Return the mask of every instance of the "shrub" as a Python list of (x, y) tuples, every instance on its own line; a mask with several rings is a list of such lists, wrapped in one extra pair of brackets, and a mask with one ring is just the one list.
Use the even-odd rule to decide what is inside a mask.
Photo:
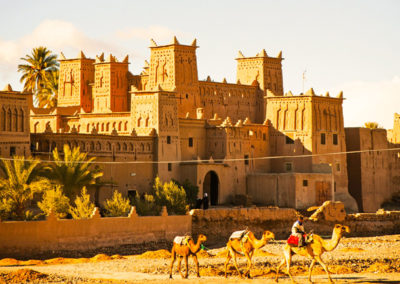
[(136, 211), (138, 215), (143, 216), (154, 216), (159, 215), (161, 211), (161, 207), (156, 204), (154, 196), (150, 194), (145, 194), (141, 197), (137, 192), (136, 195), (131, 201), (132, 205), (136, 206)]
[(44, 192), (44, 194), (42, 198), (42, 201), (37, 203), (39, 208), (43, 211), (43, 213), (47, 216), (49, 215), (51, 211), (59, 218), (65, 218), (69, 211), (69, 202), (70, 202), (69, 198), (65, 196), (61, 187), (62, 186), (56, 185), (55, 187)]
[(123, 198), (121, 193), (116, 190), (115, 190), (113, 194), (113, 195), (112, 199), (106, 200), (104, 203), (104, 207), (106, 211), (105, 216), (111, 217), (126, 216), (128, 215), (131, 207), (129, 200), (130, 199), (124, 198)]
[(81, 192), (81, 196), (77, 196), (75, 200), (75, 203), (76, 207), (74, 207), (70, 206), (69, 211), (74, 219), (86, 219), (90, 218), (92, 214), (95, 207), (94, 203), (90, 202), (90, 196), (87, 192), (86, 187), (83, 187)]
[(183, 187), (185, 191), (186, 195), (187, 204), (191, 207), (189, 208), (195, 208), (195, 207), (197, 200), (199, 190), (198, 186), (193, 185), (187, 178), (182, 184), (175, 180), (173, 180), (179, 187)]
[(161, 207), (166, 206), (169, 214), (186, 214), (188, 207), (186, 198), (186, 194), (184, 188), (179, 186), (172, 181), (162, 184), (161, 180), (157, 176), (153, 186), (153, 196), (154, 194), (156, 204)]

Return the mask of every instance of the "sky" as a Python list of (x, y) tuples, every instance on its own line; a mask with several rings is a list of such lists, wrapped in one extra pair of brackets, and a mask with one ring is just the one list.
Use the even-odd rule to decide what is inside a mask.
[(0, 89), (9, 82), (15, 90), (22, 90), (17, 69), (20, 59), (31, 52), (34, 47), (45, 46), (55, 53), (63, 52), (67, 58), (75, 58), (81, 49), (90, 58), (102, 53), (116, 55), (120, 60), (128, 54), (130, 59), (130, 71), (138, 75), (150, 53), (149, 47), (151, 37), (160, 45), (170, 43), (175, 34), (182, 44), (190, 44), (195, 37), (199, 46), (197, 53), (199, 79), (204, 80), (209, 74), (213, 81), (222, 81), (224, 77), (229, 82), (236, 82), (236, 57), (239, 50), (246, 56), (253, 56), (264, 48), (270, 56), (275, 56), (282, 50), (284, 59), (283, 64), (284, 90), (297, 94), (303, 91), (303, 72), (305, 71), (304, 91), (312, 86), (317, 94), (325, 94), (328, 90), (333, 97), (342, 90), (346, 99), (343, 104), (345, 127), (363, 126), (366, 121), (374, 121), (386, 128), (393, 128), (393, 114), (400, 111), (400, 0), (371, 0), (337, 0), (333, 1), (309, 0), (250, 0), (244, 1), (226, 0), (167, 0), (126, 1), (120, 0), (106, 1), (102, 0), (90, 1), (4, 0), (0, 0), (1, 9), (0, 24)]

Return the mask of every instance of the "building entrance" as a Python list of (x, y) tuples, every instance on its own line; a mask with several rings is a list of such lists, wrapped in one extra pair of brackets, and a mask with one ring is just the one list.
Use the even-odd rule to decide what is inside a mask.
[(209, 171), (206, 175), (203, 184), (203, 194), (206, 193), (209, 195), (211, 205), (217, 205), (218, 203), (219, 183), (218, 175), (213, 171)]

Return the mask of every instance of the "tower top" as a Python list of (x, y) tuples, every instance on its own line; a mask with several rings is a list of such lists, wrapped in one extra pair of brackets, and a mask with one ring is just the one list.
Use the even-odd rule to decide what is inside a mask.
[(194, 48), (198, 48), (197, 43), (197, 39), (195, 38), (190, 45), (182, 44), (179, 42), (176, 36), (174, 36), (169, 44), (161, 45), (157, 45), (157, 44), (152, 38), (150, 41), (150, 48), (160, 48), (174, 46), (190, 47)]

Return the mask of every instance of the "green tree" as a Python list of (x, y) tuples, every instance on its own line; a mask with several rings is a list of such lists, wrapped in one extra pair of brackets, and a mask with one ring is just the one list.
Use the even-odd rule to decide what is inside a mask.
[(56, 185), (56, 186), (52, 188), (45, 191), (42, 198), (42, 202), (38, 202), (38, 206), (43, 212), (47, 216), (52, 212), (59, 218), (65, 218), (69, 211), (69, 202), (70, 202), (69, 198), (64, 195), (62, 189), (60, 185)]
[(159, 215), (161, 211), (161, 207), (156, 204), (154, 196), (150, 194), (145, 194), (141, 197), (137, 192), (136, 195), (131, 201), (132, 204), (136, 207), (136, 211), (138, 215), (143, 216), (154, 216)]
[(32, 92), (34, 94), (39, 105), (46, 105), (50, 106), (52, 102), (44, 102), (40, 101), (38, 96), (45, 88), (50, 86), (49, 79), (53, 76), (48, 74), (54, 71), (58, 72), (59, 64), (57, 60), (57, 56), (45, 47), (41, 47), (33, 48), (31, 55), (27, 55), (20, 60), (25, 61), (25, 64), (18, 64), (18, 71), (22, 73), (20, 80), (21, 83), (24, 83), (24, 91)]
[(69, 211), (74, 219), (86, 219), (90, 218), (92, 214), (95, 207), (94, 202), (93, 204), (90, 200), (90, 196), (91, 195), (87, 194), (87, 191), (86, 187), (83, 187), (81, 192), (81, 196), (77, 196), (74, 202), (75, 203), (75, 207), (71, 206), (70, 207)]
[(88, 158), (86, 153), (81, 153), (79, 147), (75, 147), (71, 150), (69, 146), (66, 143), (63, 148), (65, 156), (61, 157), (56, 147), (53, 151), (53, 156), (54, 162), (49, 165), (46, 169), (47, 170), (46, 175), (49, 179), (62, 186), (65, 195), (71, 199), (75, 197), (84, 186), (95, 185), (99, 182), (99, 178), (103, 176), (103, 172), (98, 167), (92, 167), (95, 157)]
[(186, 214), (188, 207), (185, 191), (183, 187), (179, 186), (173, 181), (162, 183), (159, 177), (156, 177), (153, 187), (153, 193), (155, 201), (158, 206), (166, 206), (169, 214)]
[(179, 183), (178, 181), (174, 180), (173, 180), (179, 187), (183, 187), (185, 191), (186, 195), (187, 202), (191, 208), (194, 208), (196, 204), (197, 199), (199, 190), (198, 186), (193, 185), (187, 178), (183, 183)]
[(49, 71), (47, 74), (47, 81), (45, 86), (37, 94), (35, 103), (41, 108), (51, 108), (56, 107), (57, 103), (58, 93), (58, 88), (59, 74), (58, 70), (54, 70), (56, 71)]
[(34, 197), (36, 193), (39, 193), (49, 188), (50, 184), (49, 180), (39, 175), (40, 169), (40, 160), (30, 157), (26, 159), (24, 157), (14, 156), (14, 160), (1, 160), (0, 166), (3, 172), (5, 177), (0, 179), (0, 209), (2, 212), (3, 217), (10, 218), (14, 218), (18, 220), (25, 220), (27, 217), (32, 215), (27, 209), (28, 205)]
[(374, 129), (383, 128), (376, 122), (365, 122), (364, 124), (365, 128)]
[(113, 194), (113, 195), (112, 199), (109, 199), (104, 202), (104, 209), (106, 210), (106, 214), (105, 215), (110, 217), (127, 216), (129, 213), (131, 206), (128, 198), (123, 198), (121, 193), (116, 190), (115, 190)]

